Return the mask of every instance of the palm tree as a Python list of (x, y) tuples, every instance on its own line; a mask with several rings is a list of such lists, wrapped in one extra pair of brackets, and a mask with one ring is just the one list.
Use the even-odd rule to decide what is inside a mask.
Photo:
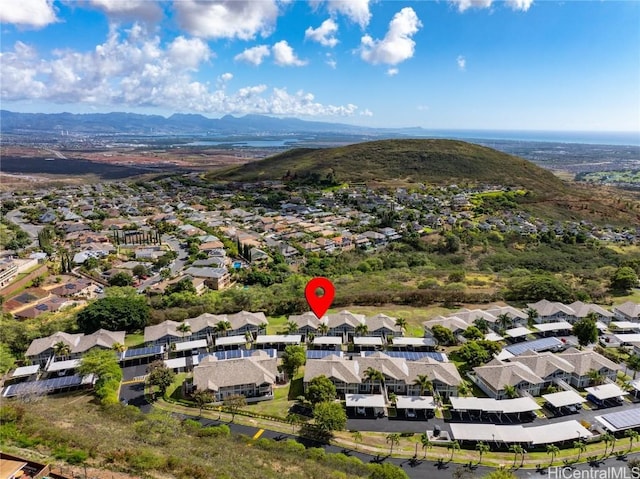
[(194, 402), (198, 405), (199, 409), (199, 415), (202, 416), (202, 411), (205, 405), (213, 402), (215, 398), (211, 392), (207, 390), (198, 390), (193, 394), (193, 398)]
[(363, 437), (360, 431), (353, 431), (352, 433), (352, 437), (355, 445), (355, 449), (357, 452), (358, 444), (359, 443), (361, 443), (363, 438)]
[(533, 326), (533, 325), (538, 317), (538, 311), (533, 308), (528, 308), (524, 310), (525, 314), (527, 314), (527, 323), (529, 327)]
[(418, 375), (414, 381), (415, 385), (419, 386), (420, 390), (420, 396), (423, 396), (425, 391), (433, 392), (433, 383), (427, 375)]
[(500, 325), (501, 329), (506, 330), (512, 323), (512, 319), (509, 315), (508, 313), (503, 313), (501, 314), (500, 314), (496, 317), (499, 325)]
[(317, 330), (320, 335), (324, 336), (328, 334), (330, 329), (328, 325), (326, 323), (322, 323), (318, 326)]
[(250, 331), (246, 331), (245, 334), (245, 339), (247, 343), (251, 343), (253, 340), (253, 335)]
[(574, 441), (573, 443), (573, 447), (579, 451), (576, 461), (577, 463), (580, 459), (581, 455), (586, 449), (586, 444), (582, 441)]
[(451, 454), (449, 462), (450, 461), (452, 461), (455, 452), (460, 450), (460, 446), (458, 441), (456, 439), (447, 446), (447, 449), (451, 450)]
[(59, 358), (68, 357), (71, 353), (71, 347), (66, 343), (62, 341), (58, 341), (58, 342), (54, 344), (53, 348), (54, 356), (58, 357)]
[(126, 346), (123, 344), (118, 342), (114, 342), (112, 345), (111, 349), (116, 352), (119, 353), (121, 353), (125, 351), (126, 350)]
[(462, 396), (466, 396), (470, 395), (471, 391), (471, 387), (468, 381), (463, 380), (458, 386), (458, 394)]
[(593, 385), (598, 385), (602, 384), (604, 380), (604, 377), (599, 371), (592, 369), (587, 372), (587, 376), (588, 376)]
[(215, 325), (215, 330), (218, 335), (223, 336), (221, 335), (226, 335), (229, 330), (231, 329), (231, 325), (229, 321), (223, 320), (222, 320)]
[(599, 318), (598, 314), (594, 311), (590, 311), (590, 312), (586, 314), (585, 318), (590, 320), (594, 322), (596, 322), (600, 319)]
[(365, 324), (358, 324), (360, 325), (356, 326), (354, 331), (356, 336), (366, 336), (368, 332), (368, 326)]
[(427, 433), (422, 433), (420, 437), (420, 441), (422, 448), (424, 451), (424, 459), (426, 459), (427, 455), (427, 450), (432, 448), (433, 446), (429, 438)]
[(513, 468), (515, 468), (515, 466), (516, 460), (519, 454), (523, 454), (523, 447), (518, 444), (514, 444), (509, 447), (509, 451), (514, 453)]
[(191, 326), (185, 321), (186, 322), (182, 322), (176, 329), (178, 331), (182, 333), (182, 338), (184, 339), (186, 333), (190, 332), (191, 330)]
[(476, 444), (476, 449), (479, 453), (479, 456), (478, 465), (481, 464), (483, 454), (490, 451), (490, 446), (481, 441)]
[(402, 318), (397, 318), (395, 322), (395, 326), (400, 327), (402, 334), (403, 336), (405, 332), (408, 324), (406, 319)]
[(625, 437), (629, 437), (629, 447), (628, 452), (630, 452), (633, 446), (633, 442), (638, 439), (640, 435), (637, 431), (630, 429), (629, 429), (625, 431)]
[(506, 396), (511, 399), (518, 397), (518, 392), (514, 385), (505, 385), (503, 388), (504, 391)]
[(637, 372), (640, 371), (640, 355), (633, 355), (628, 358), (626, 365), (629, 369), (633, 370), (633, 381), (634, 379), (635, 381)]
[(289, 321), (286, 325), (286, 333), (289, 334), (293, 334), (297, 332), (298, 330), (299, 329), (297, 324), (293, 321)]
[(365, 380), (372, 382), (372, 393), (373, 391), (376, 380), (380, 383), (380, 388), (383, 392), (384, 377), (383, 373), (377, 370), (372, 367), (368, 367), (364, 372)]
[(394, 445), (398, 445), (400, 441), (400, 434), (396, 433), (391, 433), (386, 436), (386, 442), (390, 444), (390, 457), (392, 454)]
[(553, 444), (548, 444), (546, 447), (546, 453), (551, 455), (551, 458), (550, 465), (552, 464), (556, 455), (559, 451), (559, 447)]
[(396, 394), (392, 392), (392, 393), (389, 394), (389, 401), (395, 408), (398, 398)]
[(295, 426), (301, 423), (301, 419), (299, 415), (291, 412), (287, 414), (286, 419), (287, 422), (292, 425), (292, 435), (295, 431)]
[(609, 433), (602, 435), (602, 440), (604, 441), (605, 445), (605, 451), (603, 457), (604, 458), (608, 456), (607, 450), (610, 443), (611, 445), (612, 443), (612, 448), (610, 452), (608, 453), (610, 454), (612, 453), (615, 446), (616, 437)]
[(489, 324), (487, 320), (481, 317), (477, 317), (473, 322), (473, 325), (477, 327), (483, 334), (485, 334), (489, 332)]

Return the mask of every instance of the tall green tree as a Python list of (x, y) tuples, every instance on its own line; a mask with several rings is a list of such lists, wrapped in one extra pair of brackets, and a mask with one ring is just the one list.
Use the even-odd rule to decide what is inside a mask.
[(399, 444), (400, 440), (400, 434), (396, 433), (391, 433), (386, 435), (386, 442), (391, 445), (390, 446), (390, 457), (393, 453), (393, 450), (394, 446)]
[(150, 371), (147, 378), (149, 384), (158, 387), (162, 396), (164, 396), (167, 390), (175, 378), (175, 374), (173, 370), (168, 368), (163, 361), (156, 361), (150, 365)]
[(622, 267), (617, 269), (613, 275), (611, 279), (611, 289), (615, 291), (627, 292), (638, 285), (638, 276), (635, 271), (631, 267), (627, 266)]
[(304, 365), (306, 361), (306, 355), (304, 347), (300, 345), (290, 345), (285, 348), (282, 357), (282, 366), (289, 378), (293, 378), (298, 371), (300, 367)]
[(332, 381), (324, 375), (314, 377), (309, 383), (307, 389), (306, 398), (314, 405), (321, 402), (331, 401), (335, 400), (337, 393), (336, 388)]
[(77, 317), (78, 326), (81, 331), (87, 333), (92, 333), (101, 328), (114, 331), (124, 330), (130, 333), (141, 330), (146, 326), (150, 316), (150, 309), (146, 302), (146, 298), (141, 295), (135, 298), (121, 297), (106, 297), (96, 300), (80, 312)]
[(575, 336), (577, 337), (578, 341), (581, 346), (587, 346), (588, 344), (595, 343), (598, 339), (598, 329), (594, 320), (589, 318), (582, 318), (574, 323), (572, 331)]
[(317, 428), (324, 433), (330, 433), (334, 431), (339, 431), (344, 430), (347, 420), (346, 414), (342, 405), (336, 402), (322, 402), (315, 405), (313, 412), (314, 421)]
[(114, 350), (100, 349), (95, 348), (91, 350), (82, 357), (78, 371), (79, 375), (86, 376), (92, 374), (97, 377), (94, 387), (95, 394), (101, 400), (102, 404), (114, 404), (118, 403), (118, 392), (122, 378), (122, 370), (119, 365), (117, 356)]

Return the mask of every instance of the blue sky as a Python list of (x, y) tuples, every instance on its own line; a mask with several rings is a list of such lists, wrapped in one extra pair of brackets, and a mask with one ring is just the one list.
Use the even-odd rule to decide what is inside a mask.
[(640, 1), (613, 1), (453, 0), (425, 1), (315, 0), (311, 1), (255, 0), (212, 1), (208, 0), (5, 0), (0, 4), (1, 38), (1, 97), (3, 109), (35, 112), (92, 112), (127, 111), (164, 114), (193, 112), (212, 117), (258, 113), (386, 127), (420, 126), (435, 129), (491, 129), (597, 131), (640, 131)]

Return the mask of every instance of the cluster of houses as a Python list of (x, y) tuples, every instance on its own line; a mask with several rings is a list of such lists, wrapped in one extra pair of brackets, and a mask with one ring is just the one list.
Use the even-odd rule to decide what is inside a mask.
[[(242, 394), (255, 400), (271, 399), (275, 383), (285, 379), (278, 370), (278, 354), (289, 344), (306, 344), (307, 360), (304, 377), (305, 389), (315, 377), (324, 376), (332, 381), (342, 397), (379, 394), (387, 405), (391, 393), (400, 397), (422, 397), (425, 392), (425, 378), (432, 398), (422, 400), (425, 407), (433, 398), (442, 399), (458, 396), (466, 380), (471, 381), (490, 398), (504, 400), (514, 396), (539, 396), (551, 388), (570, 391), (594, 385), (607, 390), (591, 392), (597, 401), (605, 401), (626, 394), (614, 383), (621, 366), (591, 349), (581, 350), (571, 347), (554, 337), (545, 337), (529, 341), (510, 340), (498, 355), (485, 365), (475, 367), (464, 380), (453, 362), (449, 362), (446, 354), (435, 351), (437, 344), (431, 337), (417, 338), (403, 337), (402, 321), (382, 314), (368, 317), (347, 311), (326, 315), (319, 319), (312, 313), (290, 316), (286, 334), (266, 334), (268, 320), (263, 313), (242, 311), (234, 314), (218, 315), (206, 313), (182, 322), (169, 321), (145, 327), (143, 348), (124, 349), (125, 333), (100, 330), (88, 335), (59, 333), (32, 341), (25, 355), (31, 364), (15, 371), (9, 378), (16, 382), (73, 374), (83, 354), (93, 348), (116, 349), (123, 366), (161, 359), (170, 367), (178, 371), (194, 371), (193, 388), (212, 390), (219, 401), (230, 394)], [(559, 319), (570, 322), (593, 310), (610, 323), (626, 321), (640, 331), (640, 305), (626, 302), (610, 312), (596, 305), (539, 302), (528, 307), (540, 312), (534, 324), (550, 324)], [(493, 326), (505, 315), (522, 324), (533, 318), (511, 306), (497, 306), (482, 310), (462, 310), (448, 318), (437, 318), (426, 323), (445, 324), (444, 319), (465, 324), (480, 317)], [(383, 380), (377, 382), (370, 374), (372, 370), (381, 371)], [(355, 411), (368, 407), (354, 405)]]
[(640, 313), (640, 304), (629, 302), (619, 305), (610, 311), (596, 304), (590, 304), (579, 301), (567, 305), (559, 302), (541, 301), (528, 304), (528, 308), (523, 311), (510, 306), (489, 308), (485, 310), (477, 309), (472, 310), (464, 309), (447, 316), (439, 316), (424, 322), (425, 336), (432, 336), (434, 326), (441, 326), (451, 331), (459, 340), (464, 341), (462, 334), (470, 327), (481, 322), (490, 329), (485, 335), (485, 340), (496, 341), (507, 340), (516, 341), (535, 336), (542, 337), (548, 336), (569, 335), (575, 321), (588, 317), (592, 318), (596, 321), (596, 325), (601, 332), (611, 331), (611, 337), (617, 341), (616, 345), (628, 345), (640, 349), (640, 324), (638, 320)]

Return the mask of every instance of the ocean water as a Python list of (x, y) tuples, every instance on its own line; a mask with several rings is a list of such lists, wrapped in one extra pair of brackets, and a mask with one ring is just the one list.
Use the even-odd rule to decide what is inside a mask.
[(564, 143), (602, 145), (619, 145), (640, 146), (640, 132), (601, 132), (545, 131), (493, 130), (427, 130), (424, 136), (436, 138), (448, 138), (470, 140), (496, 140)]

